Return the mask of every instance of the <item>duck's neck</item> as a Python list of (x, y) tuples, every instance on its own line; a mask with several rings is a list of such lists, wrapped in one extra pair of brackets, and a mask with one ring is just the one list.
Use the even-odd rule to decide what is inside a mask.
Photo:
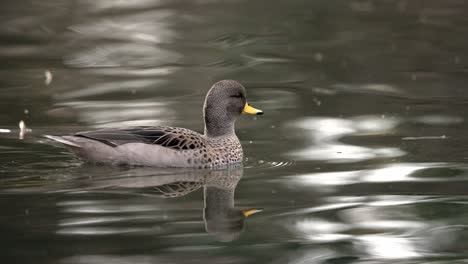
[(213, 137), (230, 136), (235, 135), (235, 126), (234, 128), (235, 119), (230, 118), (226, 116), (223, 116), (211, 114), (207, 114), (205, 110), (204, 116), (204, 120), (205, 126), (204, 131), (204, 135), (208, 137)]
[(212, 126), (205, 124), (204, 135), (208, 137), (223, 137), (235, 135), (234, 125), (228, 126)]
[(205, 207), (205, 211), (208, 215), (213, 216), (225, 214), (234, 207), (234, 188), (230, 188), (226, 189), (213, 186), (205, 186), (204, 191)]

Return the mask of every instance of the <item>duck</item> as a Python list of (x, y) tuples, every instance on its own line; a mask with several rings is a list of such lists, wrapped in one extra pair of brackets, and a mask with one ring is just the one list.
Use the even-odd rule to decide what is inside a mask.
[(48, 139), (61, 143), (81, 160), (93, 163), (119, 165), (130, 165), (158, 167), (193, 168), (212, 168), (241, 163), (243, 159), (243, 150), (235, 131), (235, 122), (241, 114), (262, 115), (263, 111), (248, 104), (246, 97), (246, 88), (236, 80), (222, 80), (213, 84), (207, 93), (203, 106), (204, 134), (186, 128), (166, 126), (143, 126), (119, 128), (112, 128), (80, 132), (64, 136), (44, 135)]

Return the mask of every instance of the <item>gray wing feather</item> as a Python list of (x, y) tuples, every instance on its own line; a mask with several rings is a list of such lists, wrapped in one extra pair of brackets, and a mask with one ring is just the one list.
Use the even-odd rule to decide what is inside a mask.
[(191, 130), (183, 128), (167, 127), (159, 126), (161, 127), (134, 127), (122, 129), (106, 129), (76, 133), (74, 136), (87, 138), (98, 141), (107, 145), (114, 147), (125, 144), (132, 143), (142, 143), (161, 146), (177, 150), (188, 150), (200, 148), (205, 146), (205, 138), (200, 134)]

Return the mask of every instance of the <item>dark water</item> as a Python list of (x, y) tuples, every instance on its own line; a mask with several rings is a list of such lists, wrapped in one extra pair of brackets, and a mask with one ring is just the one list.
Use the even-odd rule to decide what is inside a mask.
[[(104, 0), (38, 1), (3, 1), (0, 15), (0, 263), (218, 263), (465, 263), (468, 259), (468, 125), (465, 117), (468, 109), (468, 2), (459, 0), (439, 1), (373, 1), (369, 0), (339, 1), (234, 1)], [(201, 108), (205, 93), (213, 82), (227, 78), (239, 80), (247, 87), (250, 103), (265, 111), (266, 115), (256, 118), (243, 116), (236, 125), (246, 156), (244, 167), (213, 171), (177, 170), (96, 166), (83, 164), (63, 149), (40, 137), (44, 134), (60, 134), (96, 128), (135, 125), (170, 125), (202, 130)], [(263, 207), (261, 212), (244, 219), (240, 210)], [(31, 131), (19, 134), (18, 125), (21, 119)]]

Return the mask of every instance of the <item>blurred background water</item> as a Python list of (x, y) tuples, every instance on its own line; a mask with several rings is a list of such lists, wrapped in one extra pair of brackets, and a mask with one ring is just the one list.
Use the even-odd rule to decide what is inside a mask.
[[(468, 125), (465, 118), (468, 107), (468, 2), (459, 0), (385, 0), (317, 1), (175, 0), (81, 0), (59, 1), (5, 0), (0, 11), (0, 230), (0, 263), (325, 263), (465, 263), (468, 259)], [(42, 138), (42, 134), (62, 134), (96, 128), (135, 125), (173, 125), (202, 131), (201, 107), (206, 91), (216, 80), (239, 79), (247, 88), (249, 101), (266, 112), (260, 118), (242, 117), (236, 124), (246, 155), (244, 167), (218, 171), (204, 171), (94, 166), (83, 164), (63, 149)], [(238, 212), (251, 208), (264, 208), (261, 212), (244, 219)], [(17, 125), (21, 119), (31, 131), (20, 133)]]

